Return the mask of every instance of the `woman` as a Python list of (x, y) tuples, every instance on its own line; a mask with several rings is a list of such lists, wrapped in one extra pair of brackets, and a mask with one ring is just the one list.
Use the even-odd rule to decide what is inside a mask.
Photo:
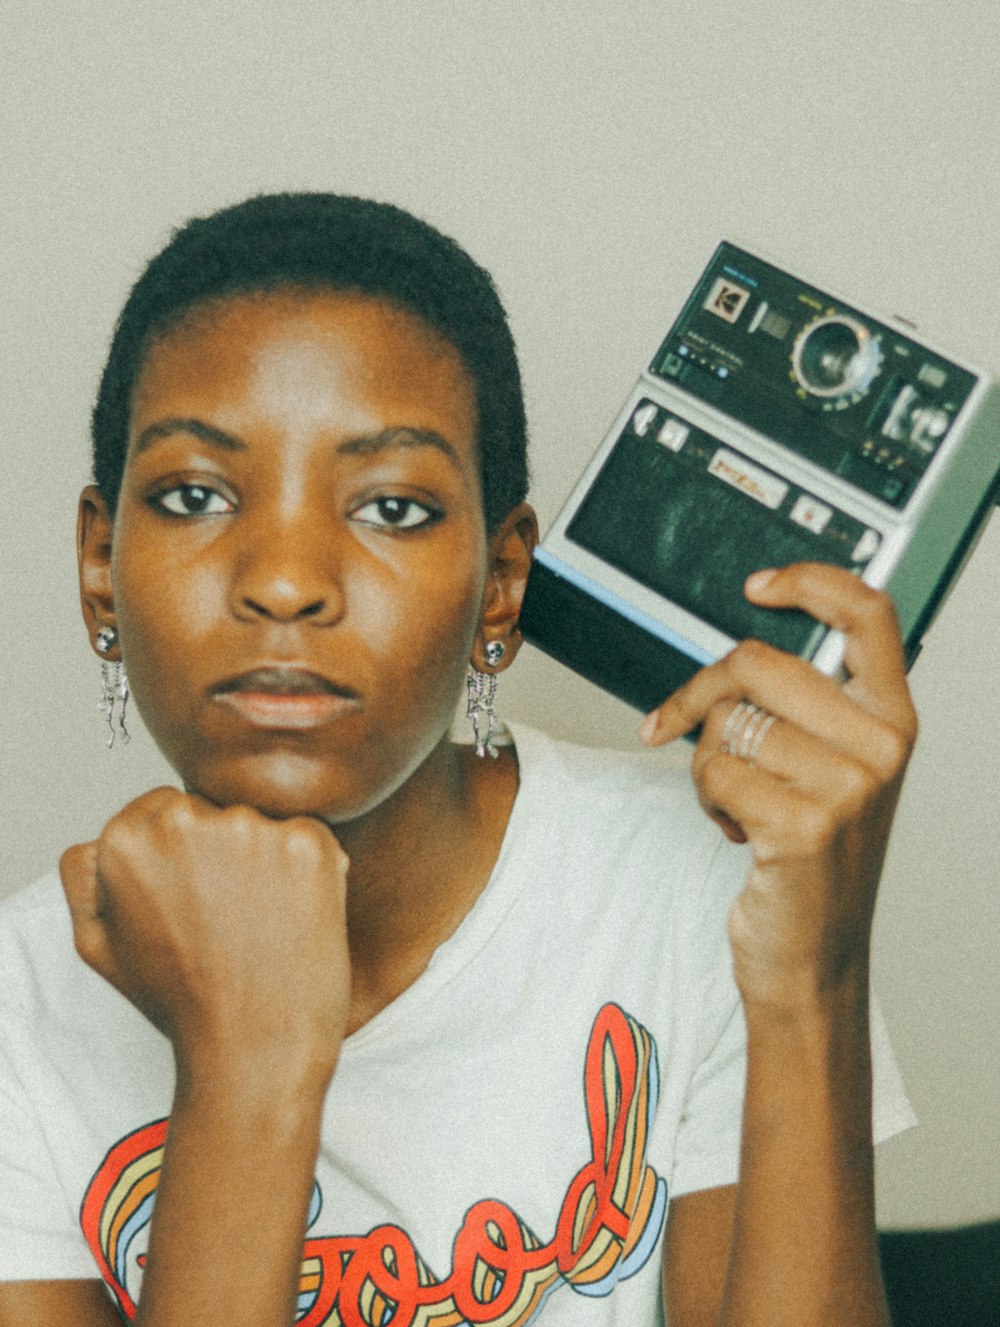
[[(525, 500), (524, 419), (514, 347), (489, 278), (450, 241), (395, 208), (325, 195), (262, 197), (184, 227), (138, 282), (119, 321), (94, 415), (95, 482), (81, 497), (78, 541), (83, 615), (104, 672), (109, 724), (123, 726), (128, 688), (185, 790), (156, 788), (119, 811), (96, 841), (68, 850), (60, 871), (6, 906), (0, 959), (6, 982), (0, 1053), (0, 1324), (109, 1325), (122, 1315), (148, 1327), (242, 1324), (656, 1323), (665, 1302), (671, 1324), (886, 1324), (872, 1215), (868, 947), (878, 873), (915, 726), (892, 609), (884, 598), (838, 570), (808, 564), (750, 578), (755, 603), (804, 609), (846, 633), (848, 682), (842, 689), (803, 662), (750, 641), (699, 674), (642, 725), (651, 747), (701, 728), (693, 769), (702, 815), (683, 780), (645, 760), (579, 751), (518, 729), (512, 746), (492, 744), (492, 680), (510, 666), (537, 524)], [(907, 1119), (905, 1102), (881, 1049), (875, 1129), (889, 1132)], [(479, 750), (452, 742), (448, 729), (467, 674)]]

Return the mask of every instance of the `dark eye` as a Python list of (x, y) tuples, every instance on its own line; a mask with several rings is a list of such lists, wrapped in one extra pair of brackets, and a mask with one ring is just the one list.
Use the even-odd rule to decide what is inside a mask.
[(195, 516), (221, 514), (233, 510), (232, 503), (215, 490), (207, 486), (196, 484), (181, 484), (156, 494), (153, 500), (155, 506), (173, 515), (182, 516)]
[(409, 498), (388, 496), (372, 500), (353, 512), (353, 518), (365, 524), (383, 528), (412, 530), (429, 524), (438, 519), (440, 514), (421, 503)]

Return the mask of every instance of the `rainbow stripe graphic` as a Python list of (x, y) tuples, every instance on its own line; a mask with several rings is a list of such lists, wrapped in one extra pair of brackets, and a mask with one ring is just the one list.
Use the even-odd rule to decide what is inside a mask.
[[(379, 1226), (362, 1235), (309, 1237), (304, 1243), (296, 1322), (304, 1327), (530, 1327), (550, 1294), (564, 1286), (585, 1297), (605, 1296), (647, 1264), (661, 1234), (667, 1206), (666, 1184), (647, 1163), (649, 1132), (656, 1108), (659, 1082), (655, 1042), (646, 1029), (613, 1003), (601, 1008), (591, 1030), (584, 1068), (584, 1097), (592, 1154), (570, 1182), (550, 1241), (543, 1242), (506, 1203), (488, 1198), (469, 1208), (453, 1243), (451, 1273), (439, 1281), (423, 1261), (406, 1231), (394, 1225)], [(144, 1256), (133, 1252), (139, 1234), (148, 1228), (167, 1137), (168, 1120), (158, 1120), (130, 1134), (110, 1150), (88, 1189), (81, 1210), (81, 1226), (99, 1268), (127, 1319), (132, 1320)], [(316, 1226), (323, 1200), (317, 1184), (310, 1203), (309, 1228)]]
[(127, 1289), (130, 1250), (136, 1238), (149, 1225), (161, 1168), (169, 1121), (161, 1118), (128, 1135), (110, 1150), (87, 1190), (81, 1209), (81, 1228), (104, 1279), (114, 1293), (123, 1313), (131, 1320), (135, 1313), (135, 1304)]

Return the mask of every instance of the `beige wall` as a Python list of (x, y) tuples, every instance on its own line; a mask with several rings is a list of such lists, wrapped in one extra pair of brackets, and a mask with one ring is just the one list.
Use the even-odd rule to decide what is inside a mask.
[[(97, 669), (78, 623), (71, 566), (75, 495), (86, 476), (87, 411), (113, 318), (131, 278), (177, 220), (260, 189), (315, 187), (369, 193), (408, 205), (454, 233), (495, 271), (520, 340), (535, 444), (536, 501), (549, 519), (719, 238), (737, 238), (877, 310), (907, 315), (944, 347), (1000, 368), (1000, 248), (997, 244), (1000, 12), (994, 0), (797, 3), (792, 0), (412, 0), (213, 0), (6, 0), (0, 89), (3, 106), (0, 279), (4, 302), (2, 511), (3, 679), (4, 892), (50, 865), (63, 844), (94, 833), (123, 800), (167, 774), (141, 731), (128, 749), (104, 750), (95, 702)], [(877, 958), (879, 986), (923, 1127), (884, 1149), (879, 1180), (883, 1219), (894, 1223), (949, 1221), (1000, 1213), (1000, 1088), (996, 943), (1000, 918), (1000, 629), (997, 610), (1000, 518), (996, 518), (912, 675), (925, 725), (885, 879)], [(506, 691), (508, 711), (590, 741), (631, 745), (636, 716), (535, 656), (521, 662)]]

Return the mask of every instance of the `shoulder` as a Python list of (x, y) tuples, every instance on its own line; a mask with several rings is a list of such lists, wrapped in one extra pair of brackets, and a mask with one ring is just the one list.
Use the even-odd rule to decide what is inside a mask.
[(512, 730), (523, 783), (537, 799), (544, 789), (569, 796), (580, 795), (624, 796), (633, 795), (641, 789), (672, 790), (677, 793), (688, 788), (689, 777), (682, 758), (663, 758), (663, 752), (630, 752), (616, 749), (587, 746), (553, 737), (537, 729), (518, 724)]
[(699, 807), (685, 758), (669, 751), (633, 752), (587, 747), (549, 737), (538, 730), (517, 726), (514, 733), (521, 778), (521, 793), (534, 818), (580, 829), (587, 839), (598, 832), (666, 837), (687, 848), (713, 850), (721, 836)]
[(71, 920), (57, 870), (53, 871), (0, 901), (0, 994), (5, 1009), (35, 1005), (41, 1001), (83, 998), (99, 979), (82, 962), (75, 950)]
[(697, 911), (713, 897), (716, 909), (726, 907), (747, 873), (747, 852), (729, 843), (701, 809), (683, 754), (655, 751), (627, 752), (589, 748), (552, 738), (536, 730), (518, 726), (513, 729), (522, 781), (511, 829), (529, 843), (537, 860), (550, 862), (557, 854), (564, 871), (583, 879), (600, 875), (618, 882), (618, 888), (657, 896), (686, 894)]
[(0, 947), (22, 946), (52, 935), (72, 936), (68, 908), (63, 894), (58, 872), (53, 870), (36, 881), (15, 891), (0, 901)]

